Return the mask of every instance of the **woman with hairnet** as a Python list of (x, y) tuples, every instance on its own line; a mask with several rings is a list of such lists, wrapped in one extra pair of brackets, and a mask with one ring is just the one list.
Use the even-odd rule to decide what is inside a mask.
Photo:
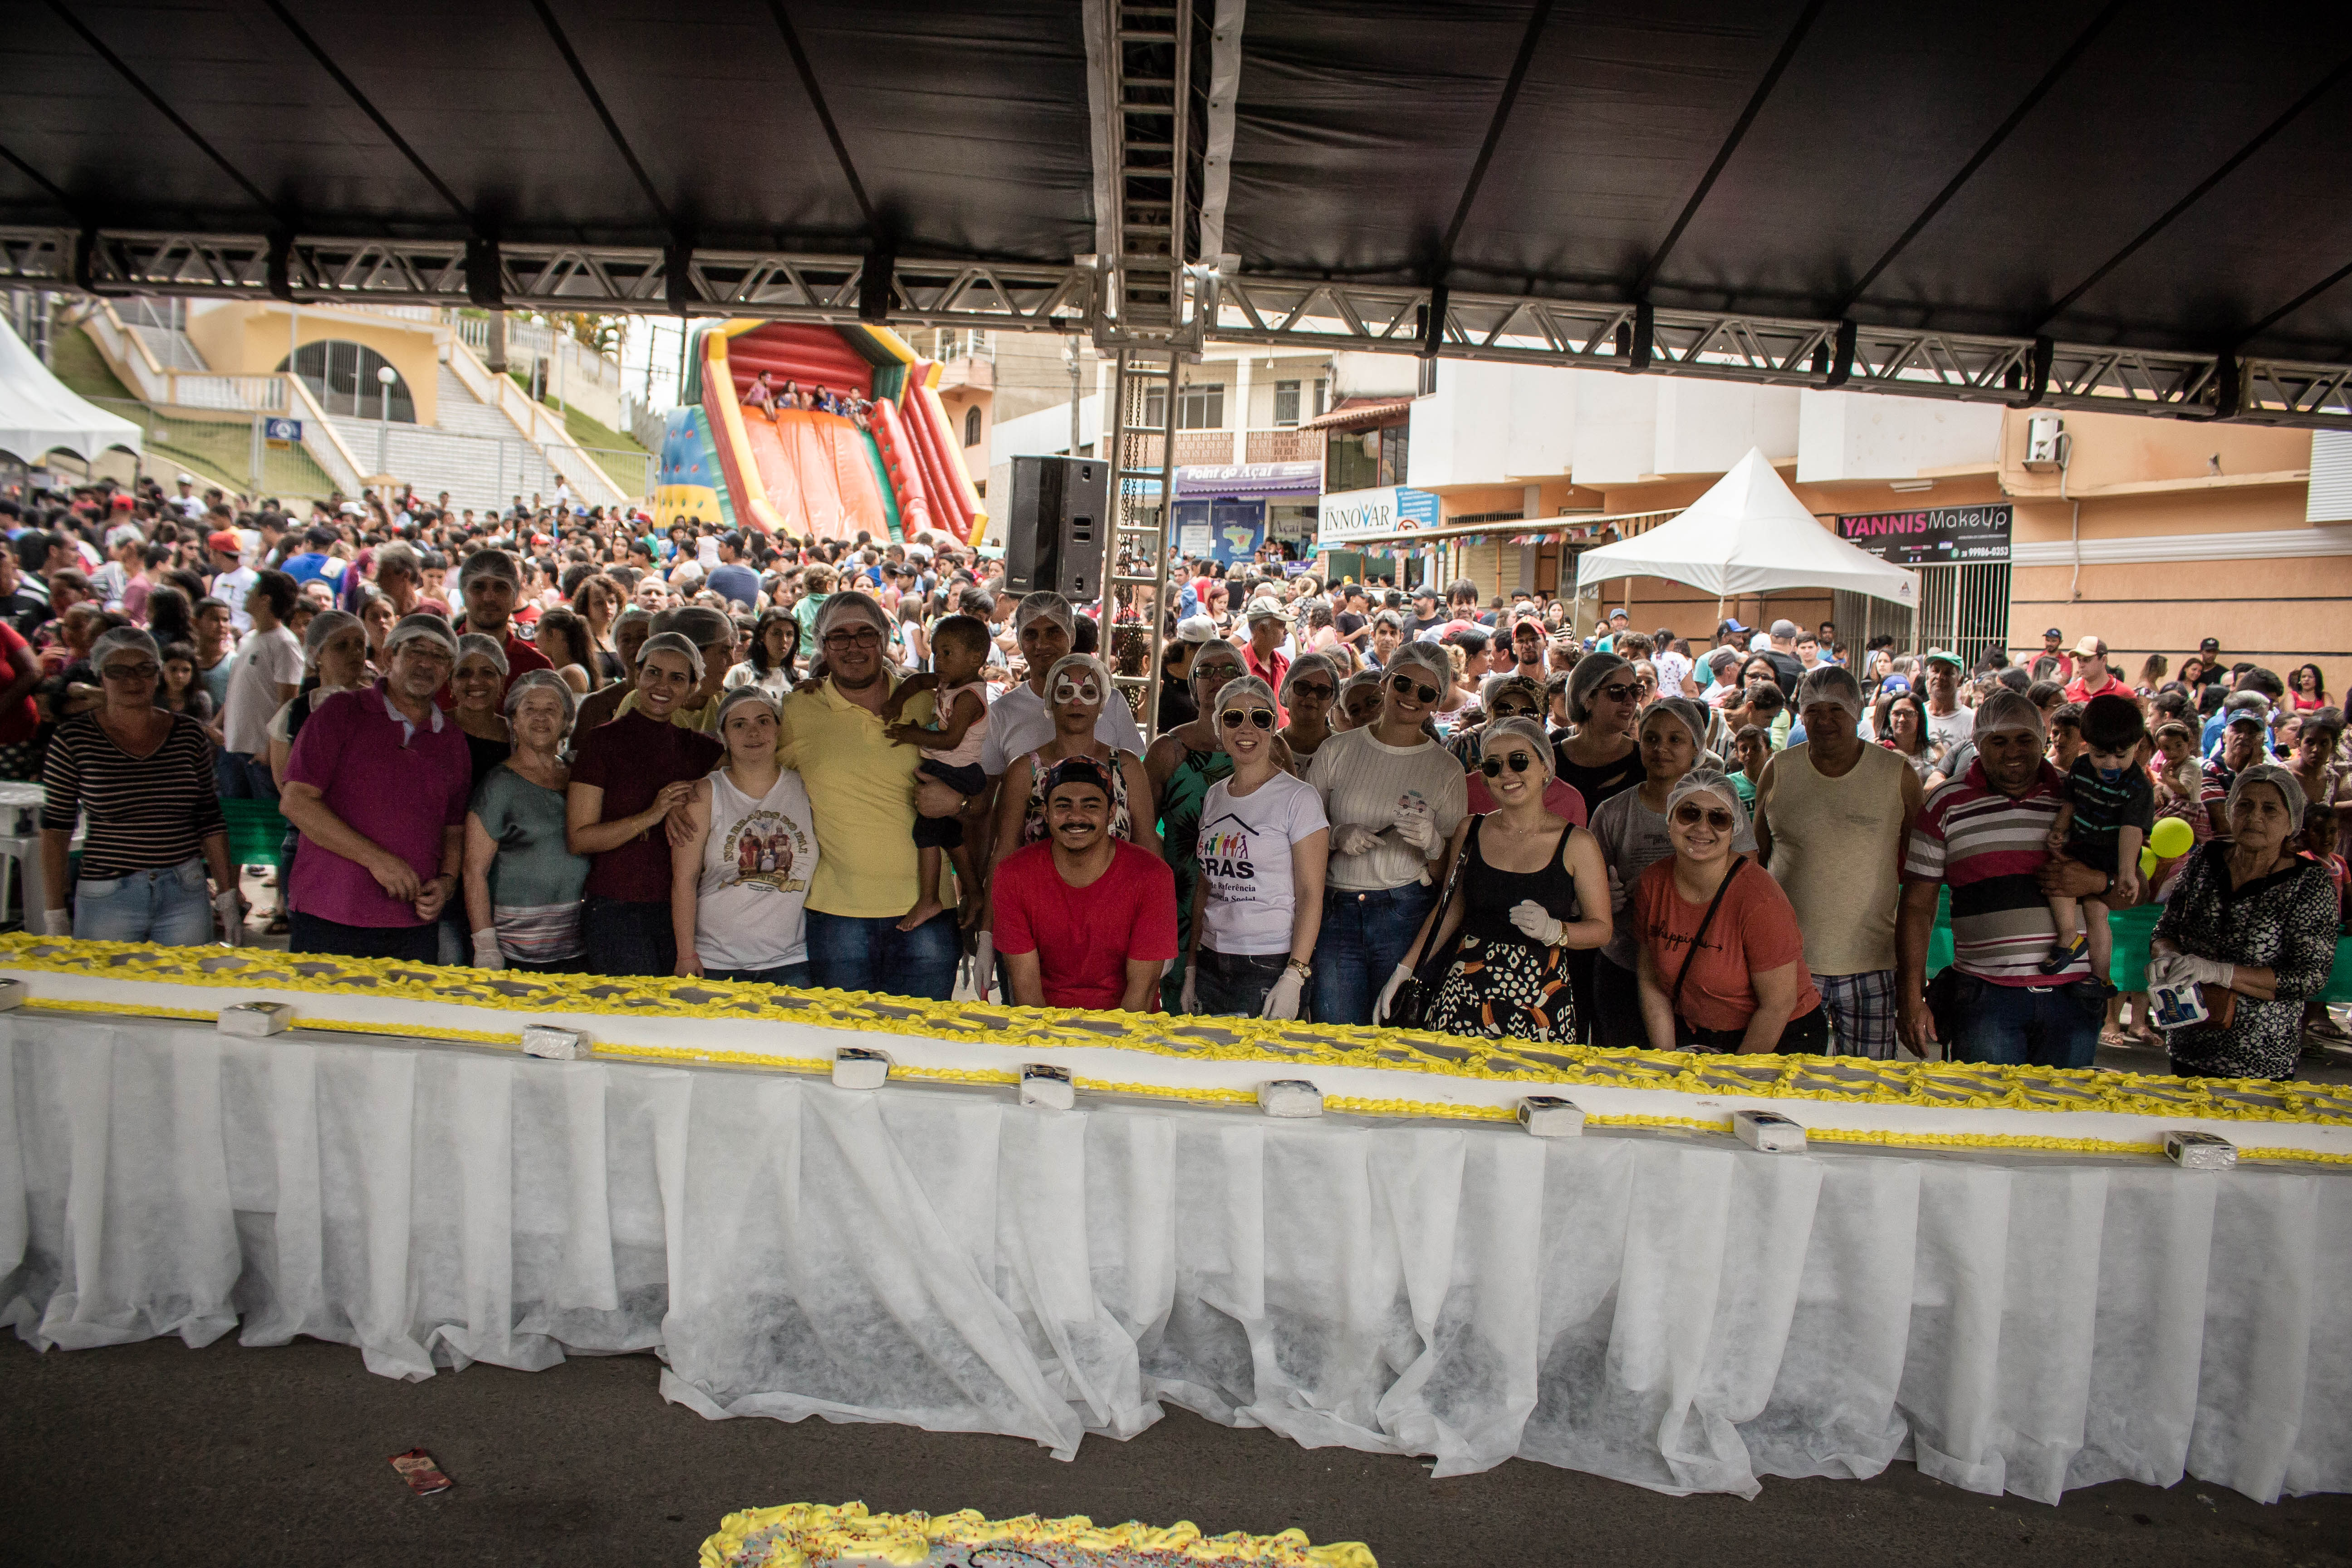
[(1749, 1053), (1825, 1053), (1828, 1047), (1826, 1015), (1807, 968), (1795, 910), (1775, 878), (1739, 849), (1748, 830), (1745, 808), (1728, 777), (1711, 768), (1696, 768), (1680, 776), (1666, 794), (1664, 817), (1672, 852), (1642, 873), (1633, 891), (1627, 922), (1638, 952), (1640, 1004), (1647, 1044), (1653, 1048)]
[(2303, 1003), (2326, 987), (2334, 963), (2340, 912), (2335, 886), (2325, 867), (2295, 846), (2307, 804), (2293, 773), (2265, 762), (2241, 770), (2231, 788), (2217, 837), (2193, 850), (2175, 878), (2151, 943), (2150, 989), (2196, 984), (2208, 1012), (2206, 1021), (2165, 1029), (2174, 1071), (2184, 1076), (2293, 1078), (2300, 1056)]

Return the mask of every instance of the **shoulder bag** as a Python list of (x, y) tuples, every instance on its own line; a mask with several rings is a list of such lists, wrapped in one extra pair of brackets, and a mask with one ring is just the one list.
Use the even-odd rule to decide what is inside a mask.
[(1692, 941), (1690, 950), (1670, 992), (1669, 1004), (1674, 1017), (1676, 1046), (1716, 1051), (1737, 1047), (1738, 1037), (1745, 1032), (1702, 1030), (1684, 1019), (1679, 1011), (1679, 998), (1689, 971), (1729, 889), (1748, 858), (1745, 854), (1737, 857), (1706, 910)]

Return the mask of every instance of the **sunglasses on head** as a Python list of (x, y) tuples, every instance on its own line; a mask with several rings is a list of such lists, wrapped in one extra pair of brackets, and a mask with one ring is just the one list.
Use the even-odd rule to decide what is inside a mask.
[(1719, 807), (1705, 807), (1687, 802), (1676, 808), (1674, 819), (1677, 824), (1685, 826), (1694, 826), (1703, 823), (1719, 832), (1727, 832), (1734, 827), (1737, 819), (1729, 810)]
[(1423, 704), (1433, 703), (1439, 694), (1436, 689), (1419, 683), (1408, 675), (1401, 673), (1391, 679), (1391, 689), (1401, 696), (1413, 696)]
[(1274, 728), (1276, 715), (1272, 710), (1265, 709), (1253, 709), (1245, 711), (1239, 710), (1228, 710), (1220, 713), (1220, 721), (1223, 728), (1230, 730), (1240, 729), (1245, 721), (1261, 731), (1270, 731)]
[(1479, 763), (1480, 772), (1489, 779), (1498, 778), (1507, 765), (1513, 773), (1524, 773), (1534, 764), (1534, 758), (1527, 752), (1514, 752), (1507, 757), (1486, 757)]

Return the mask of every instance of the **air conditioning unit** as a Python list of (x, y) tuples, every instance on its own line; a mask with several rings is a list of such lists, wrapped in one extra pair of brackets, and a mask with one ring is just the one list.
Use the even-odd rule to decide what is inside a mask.
[(2028, 468), (2061, 466), (2063, 461), (2063, 420), (2049, 414), (2032, 416), (2028, 423), (2025, 464)]

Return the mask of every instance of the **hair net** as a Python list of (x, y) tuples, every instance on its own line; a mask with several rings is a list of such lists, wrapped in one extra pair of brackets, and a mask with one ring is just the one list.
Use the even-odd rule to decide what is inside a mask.
[(160, 666), (162, 657), (154, 638), (148, 631), (136, 626), (121, 626), (108, 631), (96, 640), (89, 658), (89, 668), (103, 675), (108, 658), (114, 653), (127, 649), (143, 653)]
[(1863, 699), (1859, 681), (1850, 669), (1837, 665), (1822, 665), (1806, 673), (1799, 682), (1795, 706), (1800, 713), (1810, 705), (1825, 702), (1833, 703), (1846, 710), (1858, 724), (1862, 713)]
[(700, 648), (726, 645), (731, 648), (737, 636), (732, 618), (718, 609), (698, 605), (687, 605), (671, 612), (662, 629), (686, 636)]
[(1631, 670), (1630, 663), (1612, 652), (1593, 652), (1580, 658), (1570, 674), (1567, 700), (1570, 722), (1581, 725), (1591, 720), (1591, 695), (1619, 669)]
[(1748, 833), (1748, 813), (1730, 778), (1715, 768), (1696, 767), (1678, 779), (1669, 791), (1664, 811), (1670, 823), (1678, 805), (1685, 797), (1703, 793), (1714, 796), (1728, 806), (1734, 817), (1733, 839), (1738, 840)]
[(2047, 731), (2043, 713), (2028, 698), (2001, 686), (1988, 695), (1975, 710), (1973, 734), (1979, 736), (2004, 730), (2023, 730), (2046, 740)]
[(328, 642), (337, 634), (347, 627), (363, 627), (357, 616), (346, 611), (330, 609), (317, 612), (304, 632), (303, 647), (306, 658), (314, 662)]
[(1679, 696), (1658, 698), (1642, 713), (1641, 723), (1645, 726), (1652, 718), (1662, 713), (1673, 717), (1690, 732), (1696, 752), (1706, 752), (1708, 731), (1707, 710), (1694, 700)]
[(2306, 797), (2299, 782), (2289, 770), (2274, 763), (2256, 763), (2239, 772), (2228, 795), (2224, 816), (2232, 816), (2241, 797), (2250, 785), (2267, 784), (2277, 789), (2284, 802), (2291, 821), (2291, 833), (2300, 833), (2306, 805)]
[(457, 638), (457, 659), (460, 663), (467, 657), (478, 654), (487, 657), (503, 678), (509, 673), (509, 661), (500, 642), (483, 634), (467, 633)]
[(1493, 754), (1504, 738), (1514, 737), (1526, 741), (1549, 778), (1554, 773), (1555, 759), (1550, 740), (1540, 721), (1533, 717), (1514, 716), (1490, 721), (1480, 734), (1481, 756)]
[(641, 669), (655, 653), (668, 652), (682, 656), (688, 664), (695, 680), (698, 683), (703, 678), (705, 668), (700, 649), (692, 639), (676, 631), (662, 631), (650, 637), (640, 650), (638, 662)]
[(1013, 628), (1016, 637), (1033, 622), (1040, 618), (1049, 619), (1067, 635), (1075, 637), (1075, 616), (1069, 602), (1062, 594), (1048, 590), (1041, 590), (1025, 595), (1017, 603), (1013, 618)]
[(520, 573), (511, 556), (502, 550), (486, 548), (478, 550), (465, 558), (458, 571), (458, 586), (461, 594), (467, 584), (481, 576), (496, 576), (511, 584), (520, 584)]
[(1286, 704), (1291, 686), (1303, 674), (1317, 670), (1325, 675), (1333, 686), (1335, 700), (1341, 679), (1340, 673), (1334, 660), (1321, 653), (1301, 654), (1293, 663), (1283, 679), (1281, 696)]
[(1275, 693), (1265, 681), (1256, 676), (1245, 676), (1225, 685), (1220, 692), (1216, 707), (1219, 713), (1238, 709), (1245, 712), (1253, 706), (1274, 711), (1276, 708)]
[(727, 715), (735, 707), (746, 701), (757, 701), (781, 720), (781, 700), (777, 695), (754, 682), (747, 682), (729, 689), (719, 700), (713, 721), (713, 734), (723, 733)]
[(1245, 663), (1239, 650), (1231, 643), (1220, 639), (1202, 645), (1195, 657), (1190, 680), (1197, 684), (1211, 668), (1219, 662), (1230, 662), (1235, 668), (1245, 670)]
[(1451, 664), (1436, 645), (1415, 640), (1400, 646), (1391, 656), (1383, 670), (1383, 678), (1392, 676), (1410, 665), (1427, 672), (1429, 684), (1434, 687), (1442, 697), (1450, 688), (1454, 677)]
[(551, 669), (532, 669), (516, 678), (507, 690), (503, 705), (503, 711), (511, 719), (523, 697), (535, 690), (551, 690), (557, 694), (561, 701), (563, 717), (563, 731), (568, 734), (576, 717), (578, 701), (576, 695), (560, 675)]
[(1045, 694), (1050, 703), (1056, 682), (1066, 673), (1077, 680), (1092, 677), (1103, 695), (1102, 700), (1106, 706), (1115, 697), (1115, 689), (1108, 668), (1096, 655), (1072, 653), (1056, 659), (1046, 670), (1045, 683)]
[(856, 590), (844, 590), (830, 594), (824, 600), (815, 616), (813, 637), (820, 644), (835, 627), (851, 619), (863, 619), (870, 624), (887, 638), (892, 629), (889, 617), (877, 600), (866, 593)]

